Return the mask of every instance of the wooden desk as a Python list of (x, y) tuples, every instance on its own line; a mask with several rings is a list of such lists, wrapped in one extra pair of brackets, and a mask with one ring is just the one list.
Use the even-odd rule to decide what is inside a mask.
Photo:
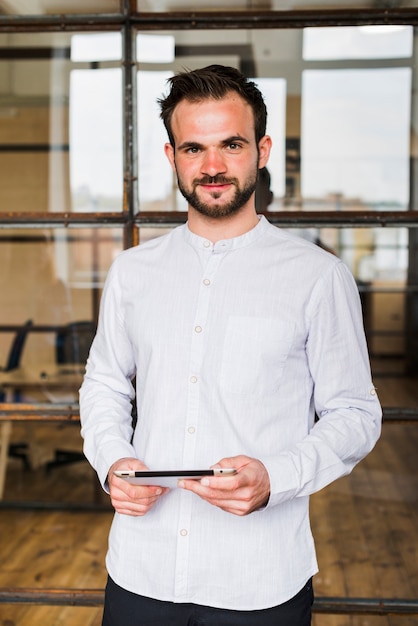
[(20, 367), (7, 372), (0, 372), (0, 389), (4, 390), (8, 395), (15, 390), (34, 390), (43, 392), (48, 389), (62, 390), (73, 390), (77, 392), (82, 382), (85, 369), (84, 365), (76, 364), (51, 365), (49, 364), (36, 369), (25, 367)]
[[(8, 372), (0, 372), (0, 389), (6, 392), (6, 399), (10, 399), (15, 391), (38, 391), (53, 407), (53, 403), (59, 400), (62, 393), (69, 394), (75, 397), (82, 382), (85, 370), (84, 365), (72, 364), (52, 365), (48, 364), (36, 370), (22, 367)], [(9, 447), (12, 431), (13, 419), (1, 421), (0, 436), (0, 500), (3, 496), (6, 473)]]

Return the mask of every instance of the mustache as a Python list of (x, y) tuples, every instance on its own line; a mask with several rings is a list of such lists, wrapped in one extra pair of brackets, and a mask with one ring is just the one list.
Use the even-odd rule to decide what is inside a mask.
[(199, 179), (194, 179), (193, 183), (195, 187), (199, 185), (222, 184), (236, 184), (236, 178), (230, 179), (222, 175), (216, 175), (212, 177), (207, 175)]

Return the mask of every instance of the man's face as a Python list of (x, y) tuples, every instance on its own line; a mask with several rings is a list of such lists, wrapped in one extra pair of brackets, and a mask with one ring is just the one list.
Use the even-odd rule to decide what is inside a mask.
[(232, 92), (221, 100), (209, 99), (196, 103), (185, 101), (180, 102), (175, 109), (172, 118), (172, 129), (175, 141), (175, 149), (168, 143), (165, 147), (166, 153), (177, 175), (179, 188), (191, 207), (203, 215), (211, 217), (223, 217), (232, 215), (249, 204), (255, 190), (259, 166), (263, 167), (267, 161), (269, 149), (269, 138), (264, 138), (257, 144), (255, 139), (254, 120), (252, 109), (239, 95)]

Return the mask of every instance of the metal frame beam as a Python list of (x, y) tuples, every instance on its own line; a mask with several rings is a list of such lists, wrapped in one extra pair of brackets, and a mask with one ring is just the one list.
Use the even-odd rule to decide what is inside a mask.
[[(187, 219), (187, 212), (169, 211), (141, 212), (131, 215), (132, 208), (127, 206), (125, 212), (93, 213), (54, 213), (14, 212), (0, 213), (0, 228), (40, 228), (61, 226), (66, 227), (83, 227), (88, 226), (94, 228), (110, 227), (130, 223), (137, 227), (147, 228), (158, 227), (174, 227), (184, 223)], [(349, 227), (368, 227), (372, 226), (391, 227), (418, 227), (418, 211), (304, 211), (299, 209), (292, 211), (279, 211), (263, 212), (269, 221), (277, 226), (300, 227), (334, 227), (338, 228)], [(126, 186), (130, 185), (133, 180), (128, 180), (130, 175), (127, 170)]]
[(256, 29), (300, 28), (312, 26), (334, 26), (407, 24), (418, 25), (418, 8), (333, 9), (317, 10), (260, 11), (256, 10), (244, 11), (223, 11), (135, 12), (128, 6), (123, 12), (112, 14), (78, 14), (31, 16), (12, 15), (0, 16), (0, 32), (19, 32), (23, 30), (28, 32), (49, 31), (102, 30), (120, 28), (127, 23), (141, 30), (222, 29)]
[[(35, 605), (101, 607), (104, 602), (104, 591), (100, 589), (49, 589), (2, 587), (0, 591), (0, 604), (28, 604)], [(373, 615), (418, 615), (418, 601), (406, 599), (373, 598), (316, 597), (314, 602), (313, 613), (330, 614)]]

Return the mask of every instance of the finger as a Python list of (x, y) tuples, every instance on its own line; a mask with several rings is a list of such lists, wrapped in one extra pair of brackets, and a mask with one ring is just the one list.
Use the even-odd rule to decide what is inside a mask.
[(150, 488), (142, 489), (135, 488), (128, 490), (132, 493), (128, 494), (124, 491), (118, 490), (113, 490), (111, 493), (111, 503), (117, 512), (133, 515), (142, 515), (149, 511), (164, 494), (170, 490), (158, 487), (154, 487)]
[[(183, 488), (192, 491), (197, 495), (210, 504), (230, 513), (237, 515), (245, 515), (255, 510), (258, 506), (258, 501), (257, 496), (249, 483), (245, 479), (241, 485), (236, 477), (232, 477), (228, 479), (224, 478), (209, 478), (210, 485), (206, 486), (200, 481), (180, 481), (184, 484)], [(229, 488), (223, 483), (227, 481), (231, 483)], [(215, 481), (222, 488), (214, 488)]]
[(119, 507), (114, 507), (116, 512), (122, 515), (126, 515), (138, 517), (145, 516), (148, 511), (148, 509), (135, 509), (127, 507), (121, 507), (117, 506)]
[(239, 455), (232, 457), (224, 457), (214, 465), (210, 467), (214, 468), (235, 468), (238, 472), (242, 470), (252, 459), (244, 455)]
[(124, 494), (125, 498), (133, 500), (138, 500), (144, 498), (155, 496), (159, 496), (163, 494), (163, 492), (167, 491), (167, 488), (156, 486), (152, 486), (132, 485), (128, 483), (122, 479), (118, 479), (122, 482), (113, 485), (113, 493), (119, 493)]
[(161, 496), (152, 496), (139, 498), (135, 499), (131, 498), (127, 499), (126, 495), (122, 494), (123, 495), (116, 495), (112, 496), (112, 502), (115, 502), (119, 504), (125, 504), (132, 507), (141, 506), (147, 506), (156, 502)]
[[(243, 484), (244, 476), (239, 472), (231, 474), (227, 473), (221, 474), (217, 474), (209, 476), (205, 476), (199, 480), (182, 479), (179, 483), (180, 486), (185, 484), (189, 488), (193, 488), (193, 483), (198, 486), (210, 487), (216, 490), (216, 489), (230, 491), (237, 489)], [(218, 464), (212, 467), (215, 469), (219, 469), (222, 467)], [(231, 465), (224, 465), (224, 469), (230, 469)]]
[[(235, 488), (235, 484), (231, 484), (229, 488), (225, 485), (221, 485), (222, 488), (216, 488), (213, 484), (207, 485), (202, 485), (200, 481), (187, 481), (181, 481), (180, 488), (191, 491), (206, 501), (213, 505), (218, 506), (221, 508), (227, 507), (228, 509), (236, 507), (235, 503), (239, 502), (242, 497), (241, 492), (242, 491)], [(217, 479), (222, 481), (227, 479)]]
[(117, 512), (120, 513), (132, 515), (143, 515), (152, 509), (161, 496), (154, 496), (156, 497), (142, 498), (136, 501), (132, 500), (127, 501), (126, 498), (116, 499), (118, 498), (112, 498), (112, 504)]

